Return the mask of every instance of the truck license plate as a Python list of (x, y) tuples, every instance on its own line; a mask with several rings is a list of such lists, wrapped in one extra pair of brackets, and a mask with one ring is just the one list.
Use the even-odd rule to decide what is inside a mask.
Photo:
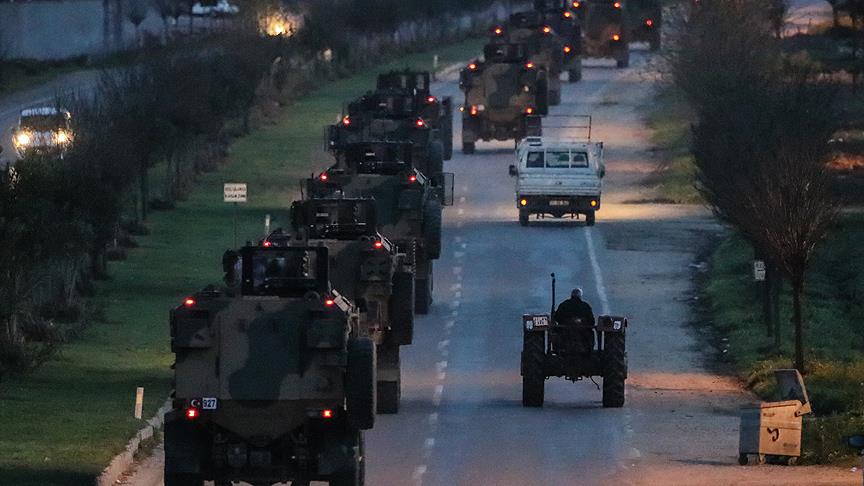
[(201, 408), (204, 410), (216, 410), (218, 405), (218, 399), (216, 398), (211, 398), (207, 397), (209, 398), (202, 398), (202, 404)]
[(551, 200), (550, 203), (551, 206), (565, 206), (569, 205), (569, 201), (567, 200)]

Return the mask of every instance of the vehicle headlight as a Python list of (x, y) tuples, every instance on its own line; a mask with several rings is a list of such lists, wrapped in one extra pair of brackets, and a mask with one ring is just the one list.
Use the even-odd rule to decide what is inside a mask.
[(62, 130), (61, 130), (56, 133), (56, 141), (59, 143), (65, 143), (69, 141), (69, 137), (68, 133)]
[(19, 132), (15, 137), (15, 141), (17, 145), (21, 146), (25, 146), (31, 143), (31, 137), (28, 133), (24, 132)]

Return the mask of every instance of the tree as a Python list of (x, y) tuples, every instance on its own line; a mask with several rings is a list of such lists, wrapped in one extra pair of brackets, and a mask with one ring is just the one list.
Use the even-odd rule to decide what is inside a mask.
[(141, 24), (146, 19), (148, 12), (148, 8), (144, 1), (145, 0), (127, 0), (128, 2), (125, 11), (127, 20), (129, 20), (133, 25), (135, 29), (136, 47), (141, 47), (141, 38), (139, 29)]

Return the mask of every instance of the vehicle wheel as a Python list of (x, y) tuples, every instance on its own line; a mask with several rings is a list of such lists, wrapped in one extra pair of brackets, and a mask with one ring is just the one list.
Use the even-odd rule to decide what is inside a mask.
[(393, 288), (389, 302), (389, 310), (391, 322), (391, 338), (394, 343), (401, 345), (410, 345), (413, 341), (414, 313), (415, 294), (414, 285), (414, 276), (412, 272), (396, 272), (393, 277), (392, 284)]
[(432, 260), (440, 258), (442, 242), (442, 207), (439, 201), (431, 199), (426, 203), (424, 210), (424, 217), (422, 230), (425, 242), (426, 254)]
[(166, 474), (164, 478), (164, 486), (203, 486), (204, 480), (196, 475), (184, 474), (172, 474), (168, 475)]
[(522, 226), (528, 226), (529, 224), (529, 213), (528, 211), (524, 209), (520, 209), (519, 212), (519, 224)]
[(623, 332), (607, 332), (604, 337), (605, 343), (605, 347), (603, 353), (603, 374), (602, 401), (603, 407), (612, 408), (619, 408), (623, 406), (625, 402), (625, 382), (627, 374), (627, 363), (626, 358), (625, 335)]
[(786, 459), (786, 465), (790, 466), (794, 466), (798, 464), (798, 457), (790, 456), (789, 455)]
[(651, 51), (657, 51), (660, 49), (661, 45), (661, 39), (659, 34), (657, 34), (650, 39), (649, 43), (649, 47)]
[(357, 437), (347, 443), (346, 446), (355, 449), (354, 461), (338, 471), (332, 476), (329, 482), (330, 486), (363, 486), (365, 483), (365, 443), (362, 432), (357, 432)]
[(397, 414), (399, 410), (399, 405), (401, 397), (401, 383), (398, 381), (379, 381), (377, 384), (377, 414)]
[(374, 425), (376, 408), (376, 350), (374, 342), (370, 338), (364, 337), (350, 339), (348, 343), (348, 353), (345, 388), (347, 412), (349, 420), (354, 427), (361, 430), (371, 429)]
[(443, 156), (444, 160), (451, 160), (453, 153), (453, 138), (452, 117), (452, 113), (448, 112), (447, 115), (448, 119), (444, 121), (441, 131), (444, 152)]
[(428, 314), (432, 303), (433, 278), (432, 273), (432, 261), (427, 262), (428, 269), (425, 275), (421, 276), (415, 276), (415, 312), (418, 314)]
[(743, 466), (747, 465), (749, 461), (748, 456), (747, 454), (739, 454), (738, 459), (738, 463)]
[(756, 458), (756, 463), (759, 465), (765, 465), (767, 462), (767, 456), (763, 454), (758, 454)]
[(522, 405), (525, 407), (542, 407), (544, 402), (545, 370), (544, 372), (545, 350), (545, 337), (543, 332), (523, 332), (522, 368), (523, 387), (522, 392)]
[(385, 342), (378, 346), (377, 363), (378, 367), (377, 398), (377, 414), (394, 414), (398, 412), (401, 395), (401, 373), (400, 350), (399, 346), (392, 342)]
[(595, 211), (589, 211), (589, 212), (585, 214), (586, 220), (586, 225), (589, 226), (594, 226), (596, 221), (596, 215)]
[(569, 76), (568, 81), (572, 83), (577, 82), (582, 80), (582, 70), (581, 61), (578, 61), (577, 67), (572, 68), (568, 70)]
[(427, 165), (429, 173), (424, 175), (431, 177), (435, 176), (443, 172), (443, 168), (444, 150), (442, 142), (436, 140), (430, 143), (427, 150)]
[(463, 154), (469, 155), (475, 153), (475, 143), (473, 142), (463, 142), (462, 146), (462, 150)]
[(549, 104), (553, 106), (555, 106), (560, 105), (561, 101), (561, 92), (559, 91), (550, 91), (549, 100)]
[(535, 100), (537, 112), (540, 115), (548, 115), (549, 107), (549, 100), (550, 94), (547, 80), (542, 79), (537, 82)]

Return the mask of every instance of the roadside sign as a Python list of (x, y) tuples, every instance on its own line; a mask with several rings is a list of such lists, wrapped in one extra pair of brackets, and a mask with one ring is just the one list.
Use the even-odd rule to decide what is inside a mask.
[(247, 183), (224, 183), (224, 202), (233, 203), (243, 203), (247, 202)]
[(761, 260), (754, 260), (753, 265), (753, 275), (755, 281), (765, 281), (766, 275), (766, 269), (765, 262)]

